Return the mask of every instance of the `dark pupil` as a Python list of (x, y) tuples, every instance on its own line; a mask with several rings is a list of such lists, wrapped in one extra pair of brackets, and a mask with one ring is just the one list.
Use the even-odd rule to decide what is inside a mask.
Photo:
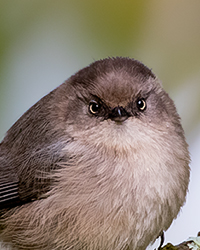
[(97, 111), (98, 113), (99, 105), (96, 103), (92, 103), (91, 106), (92, 111), (96, 113)]
[(138, 100), (137, 104), (138, 106), (138, 108), (143, 109), (145, 104), (144, 105), (144, 101), (142, 100)]

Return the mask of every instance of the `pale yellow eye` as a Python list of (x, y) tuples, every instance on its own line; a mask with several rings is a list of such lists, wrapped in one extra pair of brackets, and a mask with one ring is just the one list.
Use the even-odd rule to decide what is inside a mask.
[(89, 104), (89, 109), (90, 113), (95, 115), (96, 114), (98, 113), (100, 108), (100, 104), (99, 104), (95, 101), (91, 101)]
[(146, 103), (144, 99), (139, 99), (137, 102), (137, 106), (140, 111), (144, 111), (146, 108)]

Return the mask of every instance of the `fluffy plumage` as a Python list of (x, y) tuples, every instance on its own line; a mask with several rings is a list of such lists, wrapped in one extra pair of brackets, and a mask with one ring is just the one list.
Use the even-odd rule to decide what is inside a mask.
[[(155, 75), (145, 66), (136, 60), (125, 58), (108, 58), (94, 63), (78, 72), (28, 110), (8, 131), (0, 146), (0, 184), (6, 187), (0, 194), (0, 202), (2, 208), (0, 237), (6, 244), (17, 249), (36, 249), (111, 250), (144, 249), (157, 238), (160, 232), (168, 228), (184, 203), (189, 181), (189, 154), (180, 120), (173, 102), (164, 90)], [(6, 191), (10, 195), (6, 202), (2, 197)], [(15, 192), (11, 192), (10, 184), (14, 186)], [(138, 106), (145, 102), (144, 110)]]

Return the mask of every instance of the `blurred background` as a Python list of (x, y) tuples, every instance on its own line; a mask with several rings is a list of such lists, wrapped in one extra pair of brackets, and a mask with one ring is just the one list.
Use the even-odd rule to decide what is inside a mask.
[(184, 127), (192, 158), (191, 167), (191, 179), (187, 201), (180, 214), (166, 234), (166, 242), (179, 243), (185, 240), (190, 236), (196, 236), (200, 230), (199, 201), (200, 186), (199, 182), (200, 174), (200, 68), (200, 1), (196, 0), (154, 0), (148, 1), (142, 0), (138, 1), (134, 0), (59, 0), (55, 1), (39, 0), (0, 0), (0, 141), (2, 140), (7, 130), (25, 111), (43, 96), (59, 85), (72, 74), (96, 60), (111, 56), (129, 56), (141, 61), (150, 68), (161, 79), (163, 86), (175, 102)]

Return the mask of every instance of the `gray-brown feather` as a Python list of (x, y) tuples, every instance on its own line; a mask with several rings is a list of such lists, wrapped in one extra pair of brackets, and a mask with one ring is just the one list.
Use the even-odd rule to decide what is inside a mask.
[[(1, 154), (0, 166), (1, 174), (6, 173), (4, 161), (15, 174), (19, 181), (19, 199), (30, 202), (11, 209), (4, 213), (1, 219), (1, 237), (4, 241), (18, 249), (72, 249), (98, 250), (145, 249), (159, 234), (162, 230), (166, 230), (177, 215), (185, 200), (189, 179), (189, 154), (180, 120), (173, 102), (162, 88), (154, 74), (142, 64), (132, 59), (122, 58), (108, 58), (94, 63), (76, 74), (38, 102), (18, 120), (8, 132), (0, 146)], [(94, 97), (99, 98), (106, 108), (106, 112), (117, 106), (124, 106), (131, 116), (120, 125), (106, 116), (92, 116), (88, 111), (89, 102)], [(143, 112), (139, 112), (136, 104), (137, 98), (145, 98), (148, 108)]]

